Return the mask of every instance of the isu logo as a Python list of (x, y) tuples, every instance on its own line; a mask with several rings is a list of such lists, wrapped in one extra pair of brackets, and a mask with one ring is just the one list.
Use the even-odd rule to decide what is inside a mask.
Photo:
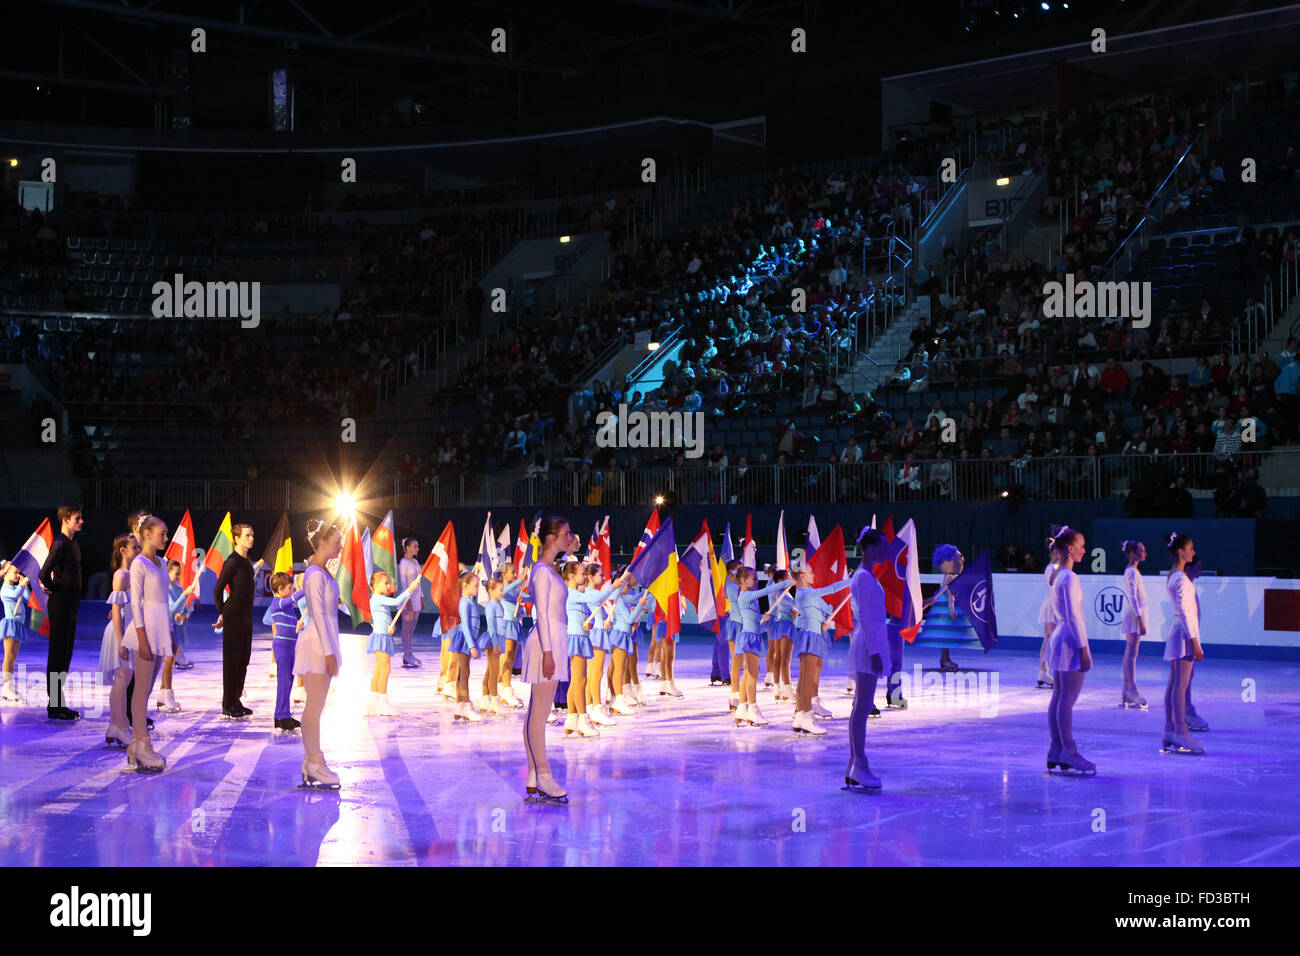
[(988, 610), (991, 610), (989, 593), (987, 583), (981, 581), (972, 589), (970, 601), (970, 613), (982, 623), (988, 623)]
[(1114, 626), (1121, 623), (1125, 600), (1124, 594), (1120, 589), (1113, 587), (1106, 587), (1099, 592), (1094, 601), (1094, 609), (1097, 619), (1106, 626)]

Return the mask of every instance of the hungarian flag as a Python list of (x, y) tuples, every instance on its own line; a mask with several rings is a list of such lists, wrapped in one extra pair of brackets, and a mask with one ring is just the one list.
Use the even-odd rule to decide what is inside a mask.
[(997, 643), (998, 637), (990, 556), (986, 549), (976, 561), (966, 567), (963, 572), (950, 582), (949, 589), (954, 596), (957, 605), (975, 630), (986, 653)]
[[(846, 553), (842, 530), (837, 524), (831, 534), (807, 560), (807, 566), (813, 573), (814, 587), (820, 588), (841, 581), (845, 588), (822, 596), (821, 600), (836, 608), (848, 595), (848, 573)], [(834, 635), (836, 639), (843, 634), (852, 632), (853, 626), (851, 602), (845, 602), (834, 617)]]
[(48, 556), (53, 540), (52, 525), (47, 517), (29, 538), (11, 562), (18, 567), (20, 573), (29, 579), (30, 595), (28, 599), (28, 607), (32, 609), (29, 626), (45, 636), (49, 636), (47, 596), (39, 581), (40, 573)]
[(602, 568), (605, 580), (610, 581), (612, 573), (612, 559), (609, 528), (609, 516), (605, 515), (603, 523), (598, 523), (589, 542), (587, 561), (598, 563)]
[(641, 549), (627, 569), (630, 576), (649, 591), (655, 598), (657, 620), (659, 608), (663, 610), (669, 637), (680, 633), (680, 590), (679, 565), (673, 533), (672, 519), (668, 518), (647, 545)]
[(787, 546), (784, 524), (784, 511), (782, 510), (779, 517), (776, 544), (776, 556), (773, 569), (780, 570), (790, 570), (789, 550)]
[(453, 524), (448, 521), (438, 541), (431, 551), (422, 568), (422, 575), (429, 583), (432, 600), (438, 609), (440, 633), (447, 635), (460, 624), (459, 611), (460, 588), (459, 583), (459, 561)]
[(354, 520), (344, 534), (344, 544), (336, 575), (341, 602), (351, 615), (353, 628), (359, 627), (362, 623), (371, 621), (368, 584), (365, 575), (365, 564), (361, 538)]
[(914, 641), (920, 626), (922, 602), (917, 554), (916, 533), (913, 521), (909, 519), (891, 542), (886, 562), (877, 565), (873, 572), (885, 590), (887, 614), (900, 622), (902, 626), (901, 634), (909, 643)]
[[(181, 567), (179, 583), (183, 589), (188, 589), (199, 575), (199, 568), (191, 514), (188, 509), (184, 514), (165, 552), (165, 558), (169, 561), (174, 560), (179, 562)], [(188, 604), (192, 604), (198, 600), (197, 593), (189, 596)], [(287, 528), (287, 517), (281, 517), (285, 523)]]
[(395, 528), (393, 512), (389, 510), (371, 537), (372, 560), (374, 569), (384, 572), (395, 587), (399, 584), (397, 564)]
[(752, 514), (747, 514), (745, 536), (742, 547), (742, 562), (745, 567), (757, 569), (756, 545), (752, 535)]
[(268, 573), (282, 572), (293, 575), (292, 541), (287, 513), (282, 512), (278, 522), (269, 539), (259, 563), (267, 569)]
[(226, 512), (218, 531), (204, 557), (204, 567), (219, 575), (226, 559), (233, 551), (233, 541), (231, 517), (230, 512)]

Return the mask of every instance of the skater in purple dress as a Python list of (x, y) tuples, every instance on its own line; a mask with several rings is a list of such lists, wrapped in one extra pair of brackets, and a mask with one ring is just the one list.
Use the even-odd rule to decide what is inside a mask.
[(1080, 755), (1073, 734), (1073, 708), (1081, 691), (1085, 674), (1093, 665), (1087, 637), (1081, 586), (1072, 568), (1085, 555), (1085, 540), (1082, 533), (1067, 526), (1056, 527), (1049, 542), (1054, 562), (1060, 565), (1052, 577), (1051, 588), (1054, 616), (1058, 622), (1049, 643), (1047, 661), (1053, 677), (1053, 692), (1048, 711), (1050, 743), (1047, 758), (1047, 770), (1057, 769), (1072, 774), (1095, 775), (1096, 767)]
[(888, 542), (883, 533), (871, 527), (863, 527), (857, 540), (863, 562), (850, 580), (850, 597), (854, 621), (847, 665), (848, 672), (854, 676), (854, 700), (849, 722), (850, 762), (845, 772), (845, 789), (855, 792), (880, 792), (882, 782), (871, 772), (865, 750), (865, 731), (878, 679), (886, 673), (890, 652), (888, 637), (885, 592), (872, 572), (874, 565), (887, 559)]
[(1172, 619), (1169, 625), (1164, 659), (1170, 663), (1170, 672), (1165, 693), (1165, 722), (1161, 752), (1199, 755), (1205, 752), (1190, 732), (1187, 717), (1187, 695), (1195, 663), (1204, 657), (1200, 641), (1199, 611), (1193, 582), (1186, 573), (1186, 566), (1195, 559), (1194, 543), (1190, 537), (1174, 532), (1168, 536), (1167, 547), (1171, 560), (1171, 570), (1167, 579), (1167, 586), (1172, 606)]
[(132, 652), (137, 690), (130, 702), (132, 710), (132, 741), (127, 750), (127, 765), (139, 772), (158, 773), (165, 769), (166, 761), (152, 747), (147, 720), (149, 696), (163, 659), (173, 655), (171, 640), (170, 581), (162, 554), (168, 539), (168, 527), (156, 516), (144, 515), (137, 526), (135, 534), (142, 550), (130, 564), (130, 593), (132, 626), (124, 632), (121, 646)]

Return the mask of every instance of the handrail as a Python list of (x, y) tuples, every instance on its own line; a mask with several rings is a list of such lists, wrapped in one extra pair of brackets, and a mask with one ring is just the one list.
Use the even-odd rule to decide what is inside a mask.
[[(1096, 274), (1099, 280), (1111, 278), (1111, 271), (1121, 255), (1125, 253), (1134, 237), (1150, 222), (1160, 222), (1163, 218), (1151, 212), (1153, 205), (1160, 201), (1164, 190), (1190, 153), (1198, 145), (1193, 138), (1160, 185), (1145, 205), (1137, 225), (1120, 244)], [(1159, 205), (1155, 209), (1158, 214)]]

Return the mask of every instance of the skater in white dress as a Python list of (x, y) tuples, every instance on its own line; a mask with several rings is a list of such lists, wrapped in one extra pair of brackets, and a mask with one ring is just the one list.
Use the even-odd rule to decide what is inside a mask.
[(131, 600), (131, 626), (125, 630), (121, 645), (133, 653), (136, 691), (130, 701), (132, 712), (132, 741), (127, 750), (127, 764), (139, 772), (158, 773), (165, 769), (167, 761), (152, 748), (147, 719), (147, 710), (154, 679), (160, 671), (163, 659), (173, 655), (171, 640), (170, 581), (162, 554), (168, 539), (167, 525), (156, 516), (145, 515), (140, 520), (135, 533), (142, 550), (130, 564)]
[(1052, 577), (1051, 590), (1053, 609), (1058, 622), (1049, 642), (1047, 661), (1053, 676), (1053, 692), (1048, 712), (1050, 742), (1046, 769), (1088, 775), (1095, 774), (1095, 765), (1080, 756), (1073, 734), (1073, 708), (1081, 691), (1085, 674), (1092, 666), (1083, 611), (1082, 588), (1072, 568), (1085, 555), (1085, 541), (1082, 533), (1067, 526), (1055, 528), (1048, 544), (1059, 567)]
[(1122, 621), (1122, 630), (1126, 643), (1122, 664), (1123, 684), (1121, 707), (1146, 710), (1148, 705), (1145, 698), (1138, 689), (1136, 678), (1136, 663), (1141, 640), (1146, 635), (1148, 626), (1147, 596), (1143, 578), (1138, 566), (1147, 558), (1145, 545), (1139, 540), (1124, 540), (1122, 545), (1128, 564), (1124, 573), (1124, 589), (1126, 598)]
[(134, 665), (130, 653), (122, 644), (125, 634), (131, 627), (130, 584), (129, 567), (141, 549), (133, 533), (117, 536), (114, 542), (114, 554), (110, 567), (112, 578), (112, 590), (106, 602), (110, 608), (110, 618), (105, 627), (101, 644), (100, 671), (104, 680), (109, 686), (109, 709), (110, 723), (105, 734), (106, 745), (127, 749), (130, 734), (127, 716), (127, 688), (131, 679)]
[(1203, 748), (1190, 733), (1187, 718), (1187, 693), (1195, 663), (1204, 657), (1200, 641), (1199, 613), (1194, 584), (1186, 573), (1186, 565), (1195, 559), (1194, 542), (1187, 536), (1173, 531), (1166, 541), (1171, 560), (1171, 570), (1167, 579), (1167, 586), (1172, 605), (1172, 617), (1168, 629), (1164, 659), (1170, 663), (1170, 672), (1165, 694), (1165, 723), (1161, 750), (1166, 753), (1203, 754)]
[(307, 605), (306, 624), (298, 634), (295, 650), (294, 674), (302, 676), (306, 691), (306, 702), (300, 727), (305, 753), (302, 769), (302, 786), (307, 788), (339, 789), (339, 777), (326, 765), (320, 742), (321, 716), (328, 696), (331, 679), (338, 674), (341, 656), (338, 623), (339, 590), (335, 579), (326, 568), (327, 563), (338, 558), (342, 548), (342, 535), (338, 528), (313, 518), (307, 524), (307, 540), (313, 551), (304, 576), (303, 588)]

